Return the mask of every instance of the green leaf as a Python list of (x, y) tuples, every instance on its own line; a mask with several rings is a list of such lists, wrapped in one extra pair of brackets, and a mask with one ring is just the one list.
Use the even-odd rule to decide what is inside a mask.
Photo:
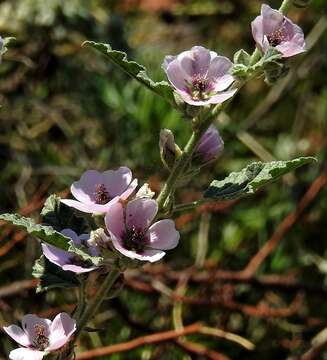
[(41, 292), (49, 290), (55, 288), (70, 288), (78, 286), (79, 282), (76, 276), (73, 272), (69, 271), (64, 271), (59, 267), (53, 264), (49, 261), (42, 255), (38, 260), (36, 260), (32, 271), (32, 275), (36, 278), (40, 279), (40, 282), (35, 292)]
[(40, 224), (36, 224), (33, 219), (22, 216), (18, 214), (11, 214), (8, 213), (0, 215), (0, 219), (11, 223), (16, 226), (24, 229), (28, 233), (33, 236), (49, 244), (57, 247), (64, 250), (68, 250), (70, 247), (70, 243), (71, 239), (65, 236), (50, 226)]
[(273, 161), (268, 163), (256, 162), (249, 165), (245, 168), (238, 172), (234, 172), (224, 179), (219, 181), (218, 180), (214, 180), (204, 194), (204, 198), (210, 198), (223, 200), (224, 199), (233, 199), (248, 194), (252, 194), (260, 187), (277, 179), (283, 175), (305, 164), (315, 161), (317, 160), (312, 157), (302, 157), (287, 161)]
[(238, 51), (234, 54), (234, 56), (233, 60), (235, 64), (241, 64), (247, 66), (249, 66), (250, 65), (251, 55), (246, 52), (246, 51), (242, 49)]
[(233, 75), (239, 77), (247, 77), (249, 72), (252, 70), (251, 67), (249, 67), (243, 64), (234, 64), (230, 72), (232, 76)]
[[(97, 266), (101, 263), (102, 259), (101, 257), (94, 257), (88, 254), (87, 250), (82, 247), (76, 247), (73, 242), (70, 238), (65, 236), (51, 226), (48, 225), (36, 224), (33, 219), (24, 217), (18, 214), (0, 214), (0, 220), (4, 220), (9, 222), (25, 230), (30, 234), (43, 241), (58, 248), (68, 251), (72, 252), (81, 257), (83, 260), (88, 261)], [(47, 215), (50, 205), (54, 203), (52, 202), (56, 199), (52, 197), (42, 211), (43, 215)], [(81, 233), (80, 231), (77, 233)]]
[(156, 82), (151, 79), (148, 75), (145, 67), (137, 63), (138, 62), (128, 60), (126, 53), (121, 51), (113, 50), (109, 44), (99, 43), (91, 41), (85, 41), (82, 46), (86, 45), (90, 46), (94, 48), (106, 56), (109, 60), (115, 64), (125, 72), (158, 95), (162, 97), (169, 102), (175, 106), (173, 91), (172, 87), (166, 81)]
[(84, 217), (77, 215), (71, 207), (67, 206), (60, 202), (61, 198), (55, 194), (48, 196), (45, 202), (43, 208), (41, 212), (43, 223), (52, 226), (55, 230), (60, 231), (66, 228), (70, 228), (79, 234), (89, 232), (90, 228), (87, 221)]
[(16, 39), (13, 37), (5, 37), (7, 38), (3, 38), (3, 44), (0, 50), (0, 58), (1, 60), (1, 56), (6, 53), (8, 49), (8, 45), (13, 41)]

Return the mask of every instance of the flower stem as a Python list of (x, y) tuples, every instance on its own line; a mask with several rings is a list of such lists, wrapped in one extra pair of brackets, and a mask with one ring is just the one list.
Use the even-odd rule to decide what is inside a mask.
[(286, 15), (292, 6), (292, 0), (284, 0), (281, 5), (279, 9), (280, 12), (284, 15)]
[(178, 204), (173, 207), (172, 212), (172, 213), (184, 211), (189, 210), (191, 210), (195, 208), (208, 203), (213, 202), (213, 200), (211, 199), (202, 199), (183, 204)]
[(117, 269), (112, 269), (107, 275), (98, 291), (95, 296), (88, 304), (84, 312), (80, 318), (77, 323), (77, 330), (75, 334), (76, 339), (80, 333), (86, 325), (91, 318), (95, 315), (99, 307), (108, 294), (108, 292), (112, 287), (119, 276), (121, 272)]

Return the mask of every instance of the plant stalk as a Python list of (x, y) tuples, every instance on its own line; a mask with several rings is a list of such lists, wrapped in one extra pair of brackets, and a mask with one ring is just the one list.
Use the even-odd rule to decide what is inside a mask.
[(80, 318), (77, 323), (77, 329), (75, 335), (75, 340), (87, 324), (91, 318), (95, 315), (101, 304), (106, 297), (109, 291), (112, 287), (119, 276), (121, 272), (117, 269), (112, 269), (108, 274), (104, 280), (101, 286), (97, 292), (95, 296), (88, 304), (84, 312)]

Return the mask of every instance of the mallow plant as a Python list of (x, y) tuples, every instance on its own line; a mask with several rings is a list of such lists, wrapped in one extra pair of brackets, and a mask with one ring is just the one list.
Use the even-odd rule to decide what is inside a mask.
[[(61, 288), (78, 288), (79, 297), (76, 308), (72, 314), (60, 313), (52, 321), (29, 314), (22, 318), (22, 328), (16, 325), (7, 326), (3, 329), (19, 346), (8, 355), (11, 360), (38, 360), (45, 356), (55, 359), (73, 359), (77, 341), (81, 333), (89, 329), (88, 322), (94, 318), (103, 300), (117, 296), (124, 285), (124, 273), (127, 269), (139, 267), (149, 262), (162, 261), (167, 251), (173, 251), (183, 239), (175, 227), (173, 216), (174, 212), (195, 208), (202, 204), (221, 200), (238, 198), (252, 194), (259, 188), (296, 168), (316, 160), (311, 157), (301, 157), (286, 161), (254, 162), (222, 179), (212, 181), (204, 192), (202, 199), (191, 203), (175, 204), (175, 195), (181, 184), (192, 183), (202, 167), (216, 160), (223, 150), (225, 144), (214, 122), (245, 83), (254, 78), (263, 77), (269, 84), (279, 79), (288, 65), (288, 59), (306, 51), (304, 35), (300, 27), (292, 22), (286, 15), (293, 2), (285, 0), (278, 11), (263, 3), (260, 15), (254, 19), (251, 25), (253, 37), (256, 48), (252, 55), (241, 49), (235, 53), (233, 61), (211, 49), (197, 45), (176, 55), (167, 55), (163, 60), (162, 68), (168, 81), (155, 82), (148, 76), (145, 67), (128, 59), (125, 53), (113, 49), (107, 44), (86, 41), (84, 45), (99, 51), (120, 69), (169, 103), (187, 119), (184, 126), (192, 128), (192, 134), (183, 149), (178, 145), (171, 130), (165, 128), (158, 134), (160, 155), (168, 176), (159, 194), (155, 194), (146, 182), (134, 178), (131, 170), (123, 164), (117, 169), (87, 169), (71, 186), (71, 196), (64, 200), (53, 194), (47, 199), (41, 213), (43, 223), (37, 224), (32, 219), (16, 214), (1, 214), (0, 218), (25, 230), (40, 241), (41, 256), (34, 265), (33, 276), (39, 279), (38, 292)], [(5, 49), (5, 41), (0, 39), (1, 55)], [(86, 286), (92, 286), (93, 292), (85, 292)]]

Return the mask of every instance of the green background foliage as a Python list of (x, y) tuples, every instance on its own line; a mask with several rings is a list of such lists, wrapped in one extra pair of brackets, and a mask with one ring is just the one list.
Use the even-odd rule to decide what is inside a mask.
[[(146, 66), (149, 76), (156, 81), (166, 80), (161, 65), (164, 55), (178, 53), (199, 43), (230, 57), (241, 47), (251, 54), (254, 47), (249, 24), (259, 11), (261, 1), (167, 0), (156, 1), (54, 0), (5, 0), (0, 3), (0, 35), (15, 37), (0, 67), (0, 212), (19, 212), (38, 221), (42, 202), (52, 192), (68, 197), (70, 184), (88, 168), (104, 170), (122, 165), (128, 165), (142, 182), (149, 182), (153, 190), (158, 191), (167, 174), (161, 165), (158, 144), (160, 128), (172, 129), (179, 146), (183, 146), (190, 134), (190, 125), (170, 105), (121, 71), (92, 49), (81, 45), (86, 39), (111, 44), (114, 49), (126, 52), (128, 57)], [(258, 78), (245, 86), (216, 122), (225, 143), (225, 149), (218, 161), (203, 169), (190, 184), (179, 189), (177, 202), (195, 201), (214, 179), (223, 179), (232, 171), (239, 171), (251, 162), (293, 159), (300, 156), (315, 156), (318, 161), (303, 167), (223, 210), (219, 206), (211, 208), (209, 213), (194, 213), (192, 218), (176, 212), (175, 219), (182, 236), (180, 246), (163, 259), (178, 274), (195, 263), (204, 269), (242, 270), (251, 258), (270, 238), (280, 223), (299, 203), (310, 185), (326, 168), (327, 102), (326, 61), (327, 36), (324, 0), (313, 0), (307, 9), (292, 9), (289, 16), (302, 26), (308, 37), (309, 52), (291, 60), (291, 71), (272, 88)], [(189, 282), (186, 292), (187, 296), (199, 299), (221, 299), (231, 287), (236, 303), (257, 306), (262, 302), (272, 308), (288, 308), (298, 292), (304, 296), (297, 311), (286, 317), (265, 317), (248, 314), (240, 309), (227, 309), (219, 301), (213, 306), (183, 304), (183, 324), (202, 321), (206, 324), (242, 335), (256, 344), (256, 349), (251, 352), (225, 340), (194, 334), (186, 339), (223, 353), (233, 359), (282, 359), (304, 353), (309, 348), (312, 337), (325, 327), (327, 322), (326, 287), (326, 241), (327, 191), (325, 186), (258, 270), (258, 275), (295, 276), (301, 283), (310, 284), (316, 291), (303, 291), (218, 280), (210, 283)], [(34, 260), (40, 257), (40, 247), (36, 240), (2, 224), (0, 228), (0, 326), (18, 322), (24, 313), (36, 313), (52, 318), (58, 310), (72, 311), (77, 296), (72, 289), (36, 294), (34, 289), (24, 290), (3, 297), (1, 290), (16, 282), (30, 279)], [(106, 302), (93, 324), (103, 331), (84, 335), (79, 351), (121, 342), (156, 331), (173, 329), (172, 303), (166, 295), (156, 293), (146, 294), (126, 286), (119, 298)], [(109, 359), (203, 359), (190, 354), (172, 342), (145, 346), (129, 352), (111, 355)], [(161, 281), (175, 291), (177, 281), (149, 273), (143, 275), (146, 282)], [(0, 334), (0, 358), (5, 360), (14, 343)], [(279, 6), (278, 1), (270, 1), (271, 6)]]

